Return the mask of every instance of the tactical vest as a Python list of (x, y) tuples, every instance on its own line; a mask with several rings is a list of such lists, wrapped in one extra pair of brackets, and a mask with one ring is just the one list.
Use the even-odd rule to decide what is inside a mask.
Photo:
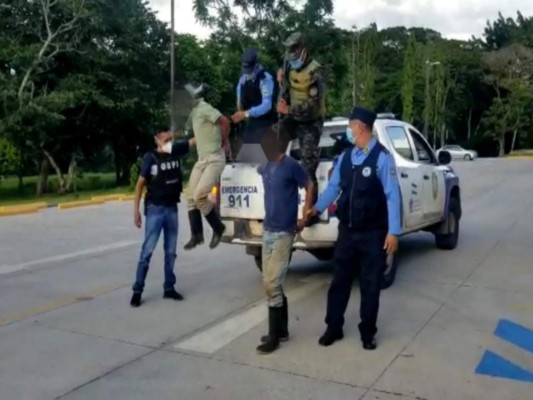
[[(262, 95), (260, 85), (261, 80), (263, 80), (267, 71), (261, 70), (254, 79), (246, 80), (241, 86), (241, 94), (240, 92), (241, 105), (244, 110), (248, 110), (253, 107), (259, 106), (262, 102)], [(276, 116), (276, 104), (278, 96), (278, 85), (274, 75), (270, 74), (274, 83), (274, 90), (272, 94), (272, 99), (270, 111), (262, 116), (255, 118), (256, 120), (260, 119), (271, 120)]]
[[(318, 92), (313, 93), (311, 92), (319, 90), (313, 86), (313, 77), (315, 72), (321, 67), (319, 63), (313, 60), (299, 70), (290, 70), (289, 75), (289, 82), (290, 86), (289, 90), (291, 107), (298, 108), (298, 105), (308, 103), (313, 97), (318, 101), (320, 100), (317, 96)], [(325, 115), (325, 96), (322, 96), (321, 103), (317, 109), (316, 115), (309, 116), (313, 120), (317, 120), (322, 119)]]
[(386, 198), (382, 184), (377, 174), (377, 165), (379, 156), (382, 152), (387, 153), (387, 151), (378, 141), (375, 146), (361, 165), (353, 165), (351, 159), (352, 148), (347, 149), (344, 154), (340, 167), (340, 184), (342, 192), (337, 203), (337, 214), (340, 224), (351, 230), (357, 231), (380, 230), (388, 231), (388, 214)]
[(158, 205), (166, 205), (170, 206), (174, 205), (180, 201), (180, 197), (182, 190), (182, 175), (180, 161), (178, 158), (166, 153), (161, 153), (153, 152), (149, 154), (153, 156), (155, 162), (152, 166), (152, 170), (148, 176), (147, 181), (147, 192), (145, 200), (145, 204), (150, 203)]

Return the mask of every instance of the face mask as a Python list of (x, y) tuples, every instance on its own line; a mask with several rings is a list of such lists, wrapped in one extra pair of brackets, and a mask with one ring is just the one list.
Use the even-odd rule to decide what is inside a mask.
[(354, 135), (353, 137), (352, 131), (350, 127), (347, 127), (346, 132), (346, 138), (350, 143), (354, 144), (355, 142)]
[(293, 60), (289, 61), (290, 65), (291, 68), (295, 70), (296, 70), (300, 69), (303, 65), (303, 63), (301, 59), (295, 59), (297, 60)]

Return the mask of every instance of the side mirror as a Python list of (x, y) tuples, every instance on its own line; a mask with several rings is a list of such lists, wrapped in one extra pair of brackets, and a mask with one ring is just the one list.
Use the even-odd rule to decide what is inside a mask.
[(438, 155), (438, 159), (439, 165), (446, 165), (450, 164), (452, 159), (451, 155), (448, 151), (444, 150), (441, 150)]

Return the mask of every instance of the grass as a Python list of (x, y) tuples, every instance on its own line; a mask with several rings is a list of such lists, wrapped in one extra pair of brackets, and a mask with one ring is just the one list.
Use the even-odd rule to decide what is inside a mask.
[(18, 179), (15, 177), (8, 177), (0, 181), (0, 206), (23, 204), (38, 202), (46, 202), (49, 204), (56, 204), (60, 202), (90, 199), (93, 196), (106, 195), (120, 193), (132, 193), (129, 186), (115, 187), (115, 173), (88, 173), (77, 179), (76, 184), (76, 192), (62, 195), (57, 194), (58, 182), (56, 176), (50, 176), (48, 183), (50, 193), (40, 196), (36, 196), (36, 186), (38, 177), (25, 177), (23, 181), (24, 184), (22, 194), (18, 189)]

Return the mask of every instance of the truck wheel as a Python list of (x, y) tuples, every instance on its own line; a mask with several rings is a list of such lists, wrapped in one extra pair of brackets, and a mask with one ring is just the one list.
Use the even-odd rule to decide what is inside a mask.
[(333, 259), (334, 255), (334, 248), (320, 248), (322, 249), (318, 249), (308, 250), (308, 252), (320, 261), (329, 261)]
[(256, 266), (261, 273), (262, 271), (262, 256), (260, 255), (256, 255), (255, 254), (254, 259)]
[(398, 266), (399, 259), (398, 256), (398, 252), (397, 252), (391, 256), (393, 257), (387, 257), (387, 265), (383, 275), (381, 286), (382, 289), (386, 289), (390, 287), (394, 282)]
[(444, 223), (448, 228), (448, 233), (444, 234), (435, 233), (435, 237), (436, 247), (440, 249), (449, 250), (455, 249), (456, 245), (457, 246), (459, 234), (459, 202), (457, 198), (450, 198), (448, 217)]
[[(262, 256), (260, 255), (254, 255), (254, 259), (256, 266), (261, 273), (262, 273)], [(289, 265), (292, 259), (292, 251), (289, 258)]]

